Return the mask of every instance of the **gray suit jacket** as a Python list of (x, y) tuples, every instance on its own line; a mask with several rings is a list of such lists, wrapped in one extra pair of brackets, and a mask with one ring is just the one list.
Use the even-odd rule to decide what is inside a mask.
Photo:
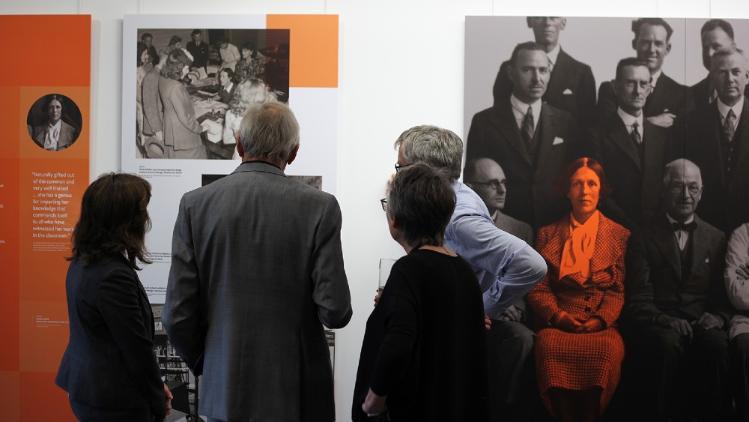
[(341, 215), (337, 201), (333, 196), (287, 178), (279, 168), (263, 162), (245, 162), (227, 177), (183, 195), (173, 235), (171, 268), (162, 319), (171, 342), (195, 373), (202, 374), (200, 413), (222, 420), (293, 421), (334, 421), (332, 370), (322, 324), (332, 328), (344, 327), (352, 315), (349, 290), (344, 270), (340, 239)]

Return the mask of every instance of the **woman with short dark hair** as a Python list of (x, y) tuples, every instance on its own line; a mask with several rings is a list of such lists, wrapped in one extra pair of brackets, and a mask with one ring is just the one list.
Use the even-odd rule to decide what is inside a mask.
[(138, 262), (149, 263), (144, 244), (145, 234), (151, 224), (146, 208), (150, 198), (150, 183), (135, 175), (110, 173), (100, 177), (89, 186), (83, 195), (80, 217), (72, 235), (73, 247), (66, 282), (70, 337), (56, 379), (56, 384), (68, 392), (72, 410), (80, 421), (161, 421), (169, 411), (171, 394), (161, 379), (158, 365), (153, 350), (154, 321), (147, 295), (135, 271)]
[(606, 408), (619, 382), (624, 345), (616, 326), (624, 301), (624, 256), (630, 231), (607, 218), (597, 209), (599, 202), (609, 191), (603, 168), (592, 158), (583, 157), (576, 160), (568, 167), (558, 183), (560, 189), (570, 201), (572, 212), (555, 223), (541, 228), (537, 233), (536, 248), (545, 259), (548, 267), (547, 276), (527, 295), (527, 300), (536, 317), (537, 335), (534, 349), (539, 390), (549, 411), (563, 422), (591, 422), (597, 419)]
[(486, 405), (484, 323), (482, 296), (474, 272), (464, 260), (443, 246), (445, 228), (455, 208), (455, 195), (448, 179), (427, 165), (418, 163), (409, 166), (396, 174), (389, 186), (388, 196), (383, 202), (391, 235), (408, 253), (395, 263), (378, 303), (368, 320), (361, 351), (353, 402), (352, 417), (354, 421), (362, 421), (376, 415), (394, 421), (480, 421), (486, 419)]

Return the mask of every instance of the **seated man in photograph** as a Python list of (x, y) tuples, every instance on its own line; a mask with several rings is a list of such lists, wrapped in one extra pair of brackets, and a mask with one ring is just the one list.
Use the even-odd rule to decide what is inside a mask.
[[(488, 349), (495, 350), (497, 355), (509, 358), (489, 360), (487, 367), (490, 379), (497, 381), (489, 384), (489, 391), (492, 402), (498, 407), (492, 414), (506, 413), (506, 420), (514, 420), (508, 413), (527, 406), (519, 404), (523, 399), (537, 394), (532, 388), (535, 384), (533, 376), (531, 359), (534, 339), (534, 332), (527, 327), (526, 304), (524, 297), (520, 297), (492, 322), (492, 329), (487, 337)], [(464, 173), (465, 184), (478, 194), (485, 204), (496, 227), (521, 239), (530, 245), (534, 242), (532, 229), (528, 224), (502, 213), (507, 195), (506, 178), (502, 169), (493, 159), (481, 158), (467, 162)]]
[(219, 73), (219, 81), (220, 87), (219, 96), (219, 100), (225, 104), (229, 104), (234, 96), (236, 89), (236, 85), (233, 80), (234, 76), (234, 72), (229, 68), (223, 68)]
[(631, 241), (627, 280), (627, 297), (624, 314), (629, 328), (625, 337), (629, 358), (635, 365), (636, 390), (642, 395), (638, 401), (638, 409), (650, 417), (657, 415), (664, 420), (669, 417), (679, 419), (691, 415), (702, 421), (727, 420), (727, 392), (728, 338), (725, 329), (731, 316), (723, 281), (725, 238), (723, 233), (700, 218), (695, 212), (702, 196), (703, 187), (700, 169), (690, 161), (678, 158), (665, 166), (663, 184), (663, 202), (665, 210), (641, 231), (641, 239)]
[(543, 96), (548, 86), (550, 69), (549, 60), (543, 46), (532, 41), (516, 45), (511, 57), (508, 74), (512, 84), (512, 94), (493, 106), (474, 115), (467, 137), (467, 159), (490, 158), (499, 164), (507, 176), (509, 195), (504, 212), (508, 215), (525, 222), (536, 228), (555, 222), (568, 211), (568, 202), (555, 188), (555, 182), (566, 166), (579, 155), (577, 124), (569, 113), (543, 102)]
[(725, 283), (728, 297), (733, 307), (734, 314), (730, 321), (729, 333), (731, 357), (730, 370), (732, 378), (731, 383), (738, 419), (744, 421), (749, 420), (749, 223), (744, 223), (733, 232), (728, 242), (726, 254), (726, 266), (724, 274)]

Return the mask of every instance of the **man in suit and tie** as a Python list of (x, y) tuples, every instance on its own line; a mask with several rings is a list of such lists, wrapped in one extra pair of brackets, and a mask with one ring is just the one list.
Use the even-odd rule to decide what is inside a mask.
[(643, 108), (651, 91), (649, 63), (636, 58), (625, 58), (618, 62), (614, 84), (618, 107), (616, 113), (601, 123), (595, 132), (596, 154), (603, 166), (612, 189), (612, 193), (610, 197), (618, 208), (624, 212), (629, 224), (639, 225), (650, 220), (659, 210), (659, 190), (666, 158), (668, 135), (667, 130), (651, 123), (644, 117)]
[(704, 68), (708, 71), (708, 75), (698, 83), (690, 87), (690, 97), (693, 103), (693, 108), (699, 108), (708, 106), (714, 102), (717, 95), (711, 82), (709, 73), (711, 66), (711, 57), (717, 51), (723, 48), (734, 46), (734, 33), (732, 25), (728, 22), (722, 19), (710, 19), (704, 23), (701, 29), (702, 60)]
[[(664, 20), (660, 18), (640, 18), (632, 22), (632, 29), (634, 36), (632, 47), (636, 52), (637, 58), (647, 62), (651, 73), (651, 81), (652, 91), (643, 109), (646, 118), (655, 125), (668, 128), (672, 126), (675, 118), (683, 113), (689, 106), (688, 88), (676, 82), (665, 74), (662, 70), (663, 63), (671, 48), (670, 40), (673, 33), (672, 27)], [(616, 113), (617, 107), (616, 94), (611, 80), (602, 83), (599, 89), (598, 112), (600, 119), (605, 119)]]
[(196, 375), (201, 375), (200, 413), (215, 421), (333, 421), (335, 417), (332, 367), (323, 327), (340, 328), (347, 324), (352, 313), (340, 242), (341, 212), (335, 197), (284, 176), (284, 168), (295, 160), (299, 146), (299, 126), (291, 110), (282, 103), (267, 103), (250, 109), (242, 121), (237, 148), (244, 160), (233, 173), (215, 182), (185, 194), (181, 200), (173, 236), (171, 265), (162, 320), (173, 346)]
[(749, 215), (749, 133), (749, 105), (745, 100), (744, 94), (749, 78), (749, 65), (743, 52), (732, 46), (715, 52), (711, 58), (711, 82), (718, 96), (712, 105), (691, 111), (675, 128), (676, 145), (673, 147), (675, 156), (687, 158), (696, 163), (702, 171), (706, 194), (700, 204), (699, 213), (706, 220), (728, 234), (746, 220)]
[[(566, 17), (526, 17), (527, 26), (533, 30), (535, 41), (543, 46), (549, 60), (551, 74), (543, 100), (555, 107), (568, 112), (577, 120), (580, 127), (585, 129), (593, 124), (596, 104), (595, 80), (590, 66), (574, 59), (562, 49), (559, 41), (560, 33), (566, 26)], [(512, 93), (512, 84), (509, 78), (510, 61), (504, 61), (501, 66), (494, 83), (493, 92), (495, 105), (505, 102)]]
[(499, 164), (507, 175), (509, 195), (504, 212), (537, 228), (555, 221), (567, 211), (568, 201), (555, 188), (555, 182), (564, 169), (578, 154), (576, 124), (571, 115), (542, 101), (549, 79), (549, 61), (543, 46), (533, 41), (517, 45), (513, 51), (508, 70), (508, 74), (512, 83), (512, 94), (504, 100), (474, 115), (467, 138), (467, 160), (482, 158), (491, 158)]
[(725, 329), (730, 318), (729, 308), (722, 277), (724, 265), (725, 237), (722, 232), (703, 220), (695, 213), (703, 192), (700, 170), (693, 162), (683, 159), (678, 159), (667, 164), (664, 170), (663, 195), (665, 211), (644, 228), (638, 240), (631, 240), (627, 282), (628, 296), (623, 314), (629, 327), (625, 338), (631, 363), (639, 365), (637, 391), (643, 395), (638, 404), (641, 411), (663, 418), (693, 416), (703, 421), (726, 420), (726, 389), (728, 357), (728, 339)]

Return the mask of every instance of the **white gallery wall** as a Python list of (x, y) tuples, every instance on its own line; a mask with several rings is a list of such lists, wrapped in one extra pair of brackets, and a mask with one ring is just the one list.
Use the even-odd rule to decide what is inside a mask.
[[(3, 0), (0, 4), (0, 14), (91, 14), (93, 19), (91, 125), (91, 178), (104, 172), (120, 170), (122, 19), (124, 14), (189, 14), (322, 13), (338, 14), (340, 26), (337, 195), (343, 211), (343, 242), (346, 267), (352, 294), (354, 316), (349, 325), (337, 333), (335, 388), (338, 421), (350, 420), (351, 399), (362, 336), (378, 280), (378, 262), (381, 257), (399, 257), (403, 251), (390, 239), (378, 200), (383, 196), (386, 180), (393, 171), (395, 156), (392, 145), (400, 132), (413, 125), (427, 123), (445, 127), (463, 136), (464, 16), (469, 15), (520, 15), (711, 17), (740, 18), (749, 19), (749, 0), (628, 0), (624, 1), (580, 0), (493, 1), (489, 0), (330, 0), (326, 1), (282, 0)], [(59, 28), (59, 38), (50, 41), (50, 48), (65, 41), (65, 28)], [(699, 45), (694, 45), (694, 55), (699, 54)], [(303, 137), (300, 154), (305, 154)]]

